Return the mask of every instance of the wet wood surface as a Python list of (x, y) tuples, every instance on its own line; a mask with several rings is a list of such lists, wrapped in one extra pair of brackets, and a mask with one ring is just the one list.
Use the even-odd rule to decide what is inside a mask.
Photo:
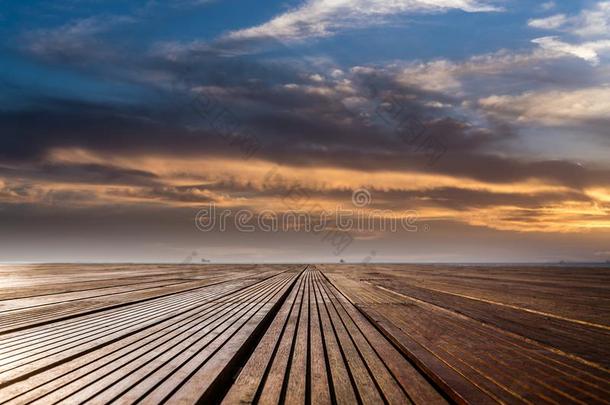
[(74, 265), (0, 265), (0, 404), (85, 403), (264, 403), (366, 404), (517, 403), (610, 403), (610, 269), (589, 267), (368, 265)]

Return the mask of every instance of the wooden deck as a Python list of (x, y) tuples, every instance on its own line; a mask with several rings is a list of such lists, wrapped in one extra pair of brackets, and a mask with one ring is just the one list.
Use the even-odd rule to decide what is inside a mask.
[(378, 265), (0, 265), (0, 403), (225, 403), (406, 404), (479, 403), (610, 403), (610, 268)]

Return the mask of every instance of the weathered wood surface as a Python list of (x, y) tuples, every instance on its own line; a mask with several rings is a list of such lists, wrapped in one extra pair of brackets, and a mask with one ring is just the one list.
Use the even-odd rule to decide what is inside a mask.
[(325, 279), (319, 271), (312, 269), (305, 273), (247, 363), (224, 400), (226, 404), (259, 402), (264, 404), (279, 403), (345, 403), (438, 404), (446, 402), (436, 389), (409, 363), (377, 329)]
[(545, 267), (362, 265), (0, 265), (0, 403), (202, 403), (429, 404), (453, 402), (470, 403), (610, 403), (610, 269)]
[[(139, 296), (121, 295), (123, 305), (64, 319), (63, 314), (54, 322), (0, 335), (0, 398), (7, 403), (53, 403), (59, 401), (67, 403), (120, 401), (125, 403), (137, 400), (168, 399), (175, 395), (194, 402), (207, 392), (213, 394), (218, 388), (205, 389), (198, 384), (197, 375), (204, 369), (206, 382), (211, 385), (224, 377), (224, 366), (230, 363), (269, 314), (272, 318), (274, 306), (280, 305), (298, 277), (302, 265), (252, 269), (217, 269), (209, 268), (199, 272), (199, 276), (209, 273), (212, 281), (224, 274), (224, 281), (189, 290), (161, 294), (155, 299), (142, 300)], [(14, 319), (11, 313), (0, 318), (0, 325), (5, 325), (4, 318)], [(183, 279), (190, 274), (174, 269)]]
[(467, 267), (396, 265), (334, 266), (320, 266), (326, 276), (393, 341), (455, 400), (477, 403), (482, 402), (481, 391), (493, 401), (511, 403), (610, 403), (610, 268), (524, 267)]

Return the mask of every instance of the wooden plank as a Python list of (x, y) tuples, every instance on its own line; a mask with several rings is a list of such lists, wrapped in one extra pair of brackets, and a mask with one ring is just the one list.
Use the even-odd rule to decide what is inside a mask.
[(40, 308), (33, 308), (6, 314), (0, 314), (0, 339), (2, 339), (1, 334), (19, 328), (30, 327), (99, 311), (147, 301), (180, 293), (192, 291), (205, 287), (242, 280), (254, 282), (259, 279), (270, 276), (270, 273), (263, 273), (258, 276), (244, 275), (224, 280), (209, 280), (193, 281), (188, 283), (126, 294), (119, 296), (110, 296), (103, 300), (99, 299), (85, 299), (80, 302), (51, 305)]
[[(303, 298), (305, 290), (305, 284), (302, 280), (298, 288), (300, 288), (280, 340), (278, 348), (276, 352), (260, 393), (258, 400), (259, 404), (268, 404), (279, 403), (283, 389), (287, 371), (290, 365), (290, 355), (294, 341), (299, 318), (303, 307)], [(301, 278), (305, 277), (304, 273)]]
[[(26, 342), (17, 347), (11, 347), (9, 352), (4, 352), (0, 365), (0, 380), (7, 381), (20, 377), (34, 371), (68, 359), (91, 350), (98, 346), (111, 343), (115, 340), (156, 324), (185, 312), (213, 299), (217, 299), (238, 289), (247, 287), (238, 282), (230, 290), (224, 291), (226, 286), (218, 287), (217, 293), (209, 294), (209, 290), (204, 290), (187, 294), (180, 294), (157, 301), (143, 303), (137, 307), (123, 308), (102, 313), (63, 323), (60, 327), (67, 330), (67, 335), (54, 336), (43, 327), (36, 328), (31, 332), (37, 343)], [(73, 326), (85, 322), (95, 322), (97, 326), (93, 329), (88, 323), (79, 329)], [(14, 337), (18, 339), (28, 336), (17, 333)], [(0, 342), (0, 350), (3, 350), (4, 342)], [(37, 347), (32, 350), (31, 346)]]
[[(285, 304), (283, 317), (275, 323), (263, 339), (226, 397), (224, 403), (309, 403), (310, 399), (318, 403), (346, 403), (350, 402), (404, 404), (408, 403), (445, 404), (445, 400), (431, 384), (360, 314), (358, 325), (352, 318), (358, 311), (324, 279), (315, 266), (310, 266), (303, 276), (302, 284), (291, 302)], [(380, 353), (392, 358), (381, 358)], [(350, 307), (351, 313), (346, 312), (345, 307)], [(362, 325), (368, 326), (364, 334)], [(403, 378), (398, 380), (397, 375)]]
[(404, 404), (412, 402), (386, 367), (382, 360), (376, 354), (366, 339), (348, 317), (341, 316), (344, 311), (333, 291), (328, 287), (323, 279), (317, 278), (316, 281), (319, 288), (329, 296), (333, 311), (338, 317), (335, 322), (340, 323), (347, 333), (353, 346), (366, 368), (370, 377), (374, 384), (367, 384), (364, 389), (372, 390), (376, 387), (383, 401), (392, 404)]
[(410, 360), (442, 389), (454, 402), (465, 404), (471, 403), (484, 404), (490, 404), (502, 401), (464, 375), (449, 362), (438, 356), (429, 348), (419, 342), (399, 327), (392, 320), (388, 319), (371, 306), (359, 306), (370, 320), (380, 327), (386, 337), (395, 343)]
[(440, 265), (411, 265), (398, 264), (394, 265), (342, 266), (325, 265), (325, 270), (330, 276), (335, 272), (346, 275), (358, 281), (374, 282), (385, 280), (392, 280), (409, 285), (473, 297), (478, 299), (494, 301), (502, 304), (561, 317), (604, 325), (610, 327), (610, 267), (586, 268), (572, 268), (545, 266), (462, 266)]
[(303, 276), (301, 276), (285, 302), (274, 319), (274, 320), (238, 376), (236, 380), (223, 400), (223, 404), (246, 403), (251, 403), (258, 400), (257, 394), (259, 394), (266, 381), (269, 370), (277, 353), (280, 343), (285, 335), (290, 316), (293, 312), (294, 308), (300, 304), (299, 294), (302, 290)]
[(261, 297), (261, 302), (252, 302), (245, 316), (238, 322), (228, 327), (209, 345), (195, 352), (174, 372), (145, 396), (141, 398), (144, 403), (158, 403), (164, 401), (187, 403), (197, 403), (207, 396), (214, 396), (214, 386), (218, 379), (222, 380), (224, 372), (235, 357), (239, 355), (239, 350), (246, 345), (251, 335), (270, 313), (275, 313), (274, 308), (279, 308), (291, 285), (293, 285), (294, 279), (290, 278), (277, 290), (269, 296)]
[(230, 299), (208, 303), (178, 317), (174, 317), (144, 331), (127, 337), (119, 341), (73, 360), (36, 375), (22, 382), (12, 385), (2, 392), (7, 397), (19, 396), (19, 401), (37, 399), (52, 392), (60, 398), (74, 392), (81, 387), (91, 383), (112, 370), (120, 370), (125, 373), (124, 365), (137, 361), (141, 361), (141, 356), (149, 352), (164, 352), (163, 346), (174, 339), (184, 339), (201, 328), (218, 319), (224, 315), (222, 309), (228, 305), (236, 306), (241, 301), (246, 299), (253, 293), (249, 287), (231, 295)]
[(606, 327), (610, 305), (610, 271), (585, 268), (378, 265), (308, 266), (307, 270), (290, 265), (183, 265), (63, 265), (1, 266), (0, 308), (0, 403), (154, 402), (209, 403), (333, 403), (443, 404), (449, 401), (461, 403), (610, 403), (610, 373)]
[(221, 295), (230, 293), (240, 288), (246, 288), (250, 284), (237, 282), (211, 288), (202, 289), (182, 294), (177, 294), (157, 300), (105, 311), (90, 315), (79, 317), (69, 321), (56, 323), (50, 327), (40, 327), (32, 329), (26, 333), (16, 333), (2, 337), (0, 341), (0, 353), (5, 353), (9, 347), (12, 352), (19, 346), (26, 349), (30, 352), (38, 346), (47, 345), (63, 338), (65, 334), (75, 336), (84, 331), (90, 332), (97, 327), (107, 328), (115, 322), (136, 318), (148, 313), (154, 313), (162, 307), (166, 310), (183, 307), (187, 304), (191, 304), (206, 300), (212, 299)]
[(353, 404), (361, 401), (356, 389), (352, 381), (345, 361), (341, 353), (337, 337), (333, 329), (327, 308), (329, 299), (315, 285), (314, 292), (318, 308), (318, 315), (322, 325), (324, 343), (328, 357), (328, 367), (330, 372), (332, 392), (334, 399), (337, 404)]
[(465, 315), (484, 323), (492, 324), (499, 328), (539, 342), (555, 348), (564, 352), (576, 355), (590, 362), (598, 362), (599, 365), (610, 369), (610, 332), (590, 325), (586, 325), (521, 310), (471, 298), (406, 285), (388, 280), (381, 280), (376, 284), (400, 293)]
[[(355, 302), (356, 306), (362, 310), (367, 319), (378, 326), (386, 338), (390, 339), (411, 361), (441, 388), (454, 401), (460, 403), (477, 403), (488, 404), (498, 402), (493, 397), (474, 382), (469, 379), (449, 364), (444, 361), (398, 326), (391, 320), (378, 311), (385, 305), (397, 305), (393, 303), (400, 302), (396, 297), (392, 297), (376, 299), (377, 302), (390, 302), (390, 304), (362, 304), (367, 300), (362, 298), (367, 296), (372, 290), (374, 295), (381, 297), (389, 295), (385, 292), (376, 290), (367, 284), (359, 284), (355, 289), (353, 284), (349, 283), (349, 289), (342, 289), (343, 278), (337, 273), (332, 280), (337, 283), (340, 290), (350, 297), (350, 301)], [(324, 271), (327, 266), (323, 266)]]
[(0, 287), (0, 300), (15, 299), (70, 292), (85, 291), (91, 289), (113, 286), (127, 285), (134, 282), (161, 281), (169, 279), (222, 279), (226, 280), (247, 275), (255, 276), (264, 272), (272, 272), (276, 274), (283, 271), (297, 271), (299, 266), (289, 265), (157, 265), (147, 264), (143, 265), (71, 264), (23, 265), (0, 265), (0, 273), (3, 283)]
[(442, 404), (447, 402), (432, 385), (422, 376), (420, 372), (407, 361), (363, 316), (335, 287), (324, 279), (319, 282), (333, 298), (334, 304), (344, 324), (350, 330), (350, 335), (356, 343), (365, 360), (367, 366), (378, 383), (388, 403), (402, 403), (411, 402), (425, 404)]
[(311, 338), (310, 339), (310, 349), (311, 353), (310, 358), (311, 369), (310, 373), (311, 377), (311, 397), (315, 403), (323, 405), (331, 403), (331, 395), (329, 383), (331, 377), (328, 372), (329, 371), (327, 362), (328, 356), (324, 342), (323, 335), (322, 324), (319, 315), (319, 304), (314, 290), (317, 277), (315, 274), (310, 280), (310, 314), (309, 312)]
[(311, 271), (308, 270), (304, 276), (304, 291), (302, 301), (301, 309), (291, 353), (289, 368), (287, 371), (287, 383), (284, 394), (281, 400), (291, 404), (302, 404), (309, 403), (309, 365), (309, 332), (310, 292)]
[(332, 296), (318, 283), (317, 289), (325, 299), (326, 308), (332, 323), (332, 328), (336, 336), (340, 346), (341, 352), (347, 365), (352, 381), (356, 388), (360, 399), (365, 403), (382, 403), (384, 400), (380, 388), (368, 369), (362, 357), (347, 330), (341, 321), (335, 309)]
[[(249, 303), (236, 303), (235, 307), (226, 304), (224, 310), (220, 310), (223, 315), (207, 325), (198, 325), (188, 333), (180, 335), (157, 350), (147, 352), (122, 370), (113, 370), (103, 378), (96, 381), (69, 398), (71, 402), (79, 403), (89, 401), (104, 403), (119, 399), (123, 402), (132, 402), (143, 396), (159, 382), (165, 380), (166, 375), (171, 375), (181, 366), (183, 361), (194, 353), (217, 342), (223, 343), (221, 336), (227, 330), (238, 325), (241, 318), (250, 311), (255, 304)], [(264, 294), (269, 290), (264, 289), (260, 292)]]
[(23, 288), (16, 288), (12, 291), (5, 288), (0, 288), (0, 302), (15, 300), (19, 300), (34, 299), (44, 297), (84, 293), (91, 291), (96, 291), (103, 292), (117, 287), (136, 286), (153, 282), (162, 282), (169, 283), (173, 281), (192, 281), (188, 278), (178, 278), (172, 275), (166, 276), (156, 276), (135, 277), (131, 276), (125, 277), (119, 277), (111, 279), (83, 281), (77, 282), (48, 282), (43, 285), (37, 285), (33, 292)]
[[(401, 300), (400, 304), (393, 302), (379, 304), (379, 298), (372, 304), (356, 304), (374, 321), (416, 361), (421, 362), (420, 367), (443, 384), (443, 375), (456, 374), (496, 400), (507, 402), (605, 403), (610, 393), (607, 372), (592, 364), (579, 361), (576, 356), (567, 356), (563, 353), (510, 332), (496, 325), (484, 323), (474, 317), (464, 316), (461, 306), (455, 305), (449, 309), (428, 297), (407, 295), (400, 292), (392, 293), (390, 287), (399, 290), (403, 285), (385, 273), (383, 278), (368, 279), (357, 289), (350, 289), (351, 295), (366, 296), (360, 292), (381, 287), (377, 294), (385, 293)], [(444, 388), (465, 400), (467, 395), (476, 394), (476, 389), (468, 393), (467, 384), (460, 383), (457, 378), (449, 383), (445, 382)], [(336, 273), (332, 278), (341, 285), (342, 276)], [(529, 373), (520, 372), (525, 367)]]
[(32, 297), (0, 301), (0, 314), (5, 314), (8, 312), (16, 311), (49, 305), (55, 305), (68, 302), (118, 295), (155, 288), (159, 288), (191, 282), (191, 280), (177, 279), (171, 279), (162, 281), (153, 281), (109, 287), (98, 289), (88, 289), (83, 291), (55, 294), (50, 294)]

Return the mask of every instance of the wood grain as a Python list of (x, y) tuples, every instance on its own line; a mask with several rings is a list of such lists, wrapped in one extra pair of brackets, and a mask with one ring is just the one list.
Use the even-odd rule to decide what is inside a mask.
[(368, 265), (86, 265), (60, 264), (56, 265), (0, 265), (0, 404), (100, 403), (349, 404), (441, 404), (448, 403), (565, 404), (610, 404), (610, 269), (601, 267), (519, 266)]

